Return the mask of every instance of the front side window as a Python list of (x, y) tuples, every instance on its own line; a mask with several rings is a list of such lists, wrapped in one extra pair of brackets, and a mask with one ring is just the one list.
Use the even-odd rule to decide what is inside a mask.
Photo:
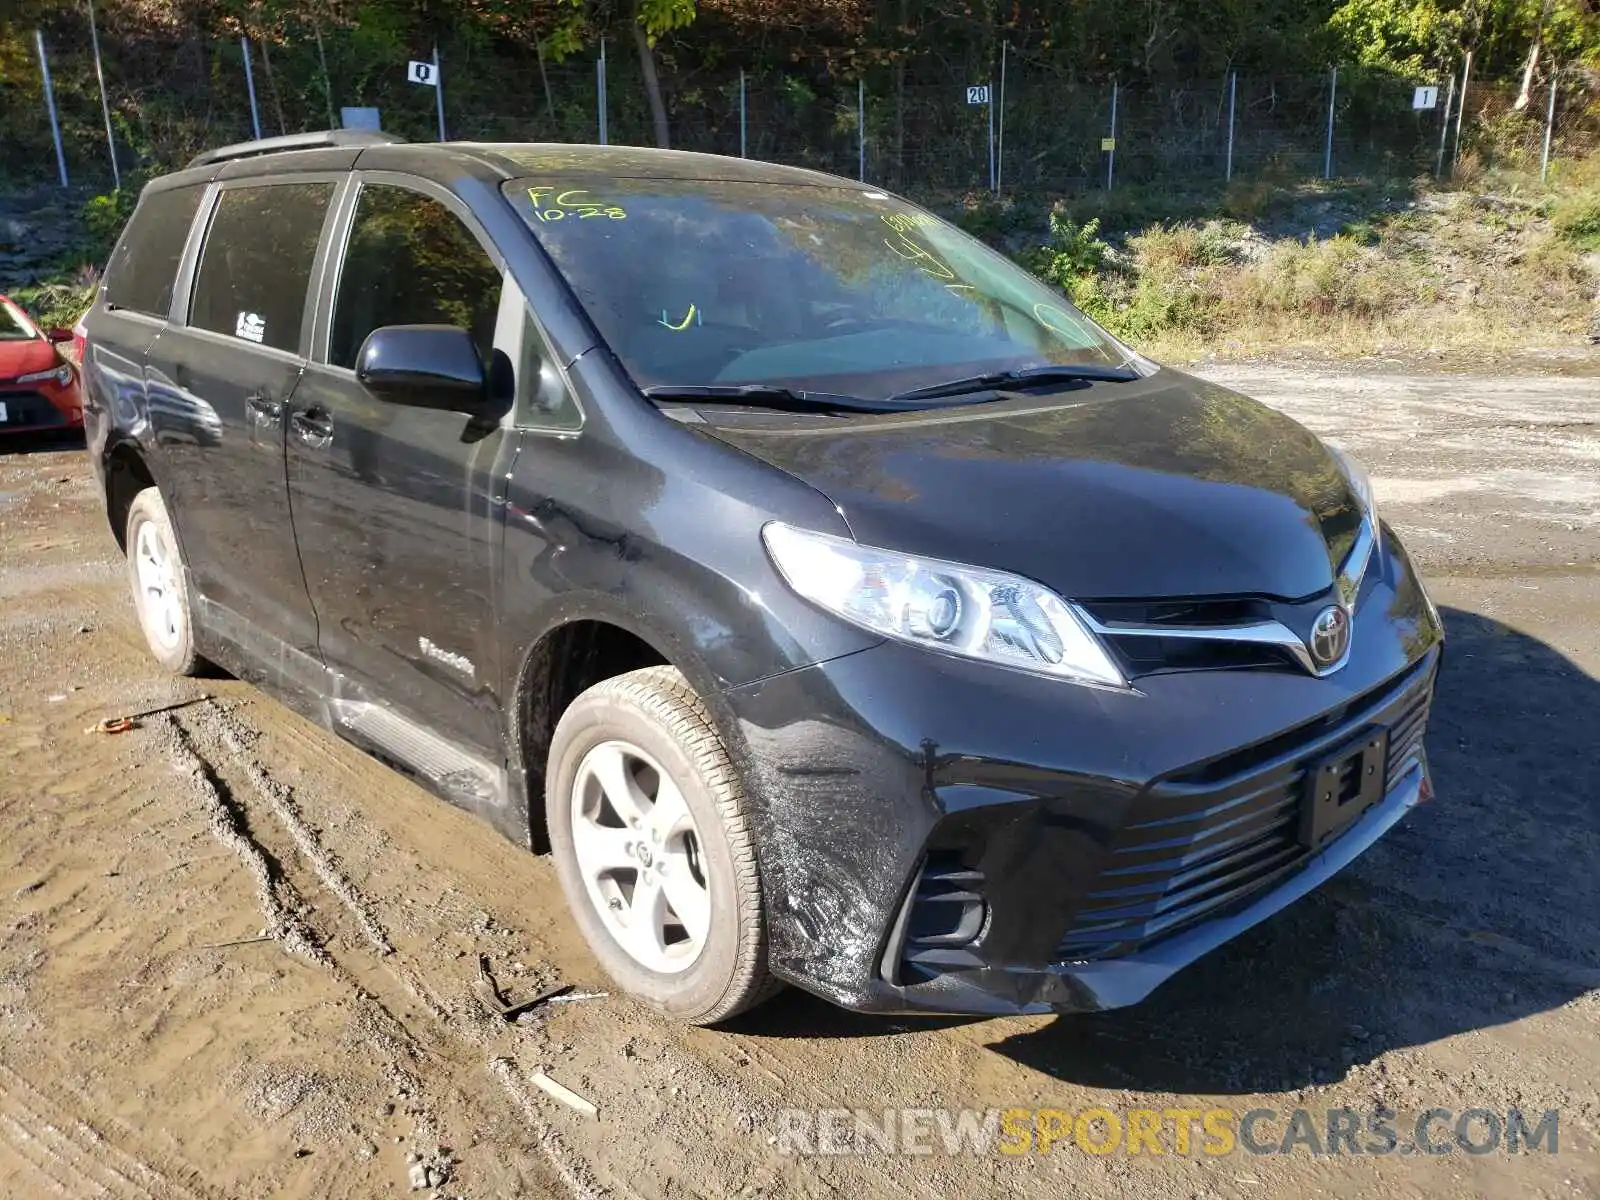
[(190, 325), (280, 350), (297, 351), (315, 255), (334, 186), (330, 183), (290, 183), (229, 188), (221, 193), (201, 255), (191, 304)]
[(570, 177), (522, 180), (504, 185), (507, 193), (612, 348), (640, 387), (769, 384), (877, 398), (962, 375), (1057, 365), (1112, 369), (1124, 366), (1129, 353), (1057, 294), (1003, 257), (941, 220), (887, 194), (854, 189), (751, 182)]
[(8, 301), (0, 300), (0, 342), (30, 341), (41, 336), (35, 329), (29, 319), (17, 308)]
[(365, 184), (359, 193), (338, 288), (328, 354), (331, 365), (354, 368), (362, 343), (374, 329), (390, 325), (441, 324), (462, 327), (470, 333), (486, 366), (491, 359), (502, 281), (501, 273), (463, 222), (440, 202), (408, 189), (380, 184)]
[(166, 319), (170, 310), (176, 274), (204, 188), (198, 185), (146, 193), (141, 199), (106, 268), (106, 303), (113, 307)]

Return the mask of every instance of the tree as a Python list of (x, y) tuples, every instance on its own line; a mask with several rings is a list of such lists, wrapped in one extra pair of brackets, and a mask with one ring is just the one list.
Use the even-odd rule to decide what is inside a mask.
[(657, 146), (668, 149), (670, 143), (669, 121), (656, 66), (654, 47), (656, 39), (667, 32), (688, 26), (696, 16), (695, 0), (635, 0), (629, 23), (639, 58), (642, 78), (651, 112)]

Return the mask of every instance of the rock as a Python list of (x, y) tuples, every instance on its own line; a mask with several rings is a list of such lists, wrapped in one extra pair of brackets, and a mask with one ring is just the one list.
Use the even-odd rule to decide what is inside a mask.
[(419, 1162), (411, 1165), (408, 1172), (408, 1180), (412, 1190), (423, 1190), (431, 1187), (431, 1178), (428, 1166)]
[(1369, 1031), (1359, 1024), (1353, 1024), (1348, 1027), (1348, 1033), (1351, 1038), (1357, 1041), (1366, 1041), (1370, 1036)]

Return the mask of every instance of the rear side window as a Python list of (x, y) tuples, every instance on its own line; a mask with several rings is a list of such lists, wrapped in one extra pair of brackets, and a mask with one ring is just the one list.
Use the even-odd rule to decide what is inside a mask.
[(296, 351), (318, 242), (333, 190), (332, 183), (290, 183), (231, 188), (222, 192), (208, 231), (195, 281), (189, 322), (192, 326), (281, 350)]
[(353, 369), (362, 343), (373, 329), (396, 324), (446, 324), (468, 329), (486, 365), (490, 360), (502, 282), (501, 273), (470, 231), (449, 209), (435, 200), (403, 188), (368, 183), (359, 193), (339, 285), (329, 349), (330, 364)]
[(106, 268), (106, 302), (113, 307), (164, 318), (168, 315), (174, 290), (174, 281), (190, 228), (204, 189), (199, 185), (146, 194), (140, 201)]

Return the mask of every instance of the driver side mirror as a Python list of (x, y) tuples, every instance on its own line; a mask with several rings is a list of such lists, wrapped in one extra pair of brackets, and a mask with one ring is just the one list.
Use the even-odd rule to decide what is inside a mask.
[(45, 337), (52, 343), (57, 344), (71, 342), (74, 337), (74, 332), (70, 329), (56, 327), (45, 331)]
[(470, 334), (460, 327), (439, 325), (397, 325), (377, 328), (368, 335), (359, 352), (355, 370), (357, 379), (372, 395), (395, 404), (482, 417), (491, 408), (487, 374)]

